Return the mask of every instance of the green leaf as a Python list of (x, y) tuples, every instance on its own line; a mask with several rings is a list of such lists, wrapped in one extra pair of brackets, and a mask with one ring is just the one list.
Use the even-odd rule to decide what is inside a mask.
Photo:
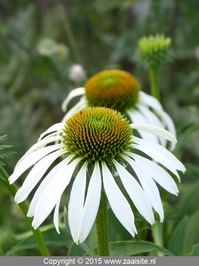
[(199, 237), (198, 239), (199, 233), (199, 228), (198, 224), (199, 218), (199, 208), (194, 214), (190, 216), (188, 222), (186, 230), (186, 241), (184, 243), (184, 250), (188, 249), (189, 248), (194, 245), (196, 245), (199, 241)]
[[(66, 232), (65, 228), (60, 228), (60, 234), (57, 233), (54, 227), (54, 225), (48, 225), (50, 226), (45, 226), (40, 228), (45, 241), (46, 245), (51, 245), (64, 246), (68, 247), (71, 246), (72, 242), (71, 235)], [(37, 245), (31, 231), (30, 231), (15, 237), (18, 239), (17, 244), (13, 246), (8, 250), (7, 251), (5, 255), (8, 256), (15, 254), (20, 251), (29, 249), (33, 249), (37, 248)]]
[(184, 244), (184, 243), (186, 236), (186, 231), (188, 219), (188, 217), (184, 217), (179, 223), (173, 233), (171, 239), (169, 243), (169, 249), (173, 254), (178, 255), (182, 252)]
[(175, 256), (170, 251), (157, 245), (156, 245), (153, 243), (145, 241), (117, 241), (119, 242), (114, 242), (110, 243), (110, 255), (113, 256), (130, 256), (138, 254), (147, 253), (153, 251), (155, 251), (163, 254), (169, 256)]
[[(8, 158), (11, 154), (15, 153), (12, 151), (5, 151), (5, 149), (8, 149), (13, 147), (13, 145), (5, 145), (1, 144), (0, 147), (0, 157), (1, 159), (6, 158)], [(0, 142), (2, 141), (6, 141), (8, 139), (7, 135), (2, 135), (4, 136), (0, 136)], [(0, 166), (3, 166), (4, 164), (4, 163), (0, 161)]]
[(181, 254), (179, 255), (182, 256), (199, 256), (199, 243), (195, 245), (194, 245)]
[(195, 178), (198, 180), (199, 180), (199, 166), (197, 165), (192, 164), (190, 163), (186, 163), (185, 166), (188, 172), (188, 169), (194, 177)]
[(198, 210), (199, 195), (198, 190), (199, 192), (199, 183), (197, 183), (191, 188), (180, 202), (176, 209), (178, 215), (184, 217), (186, 215), (190, 216), (191, 215), (196, 211)]
[(177, 155), (177, 157), (181, 157), (184, 147), (184, 144), (188, 137), (194, 132), (198, 130), (199, 130), (199, 122), (195, 123), (196, 122), (183, 126), (185, 127), (182, 127), (178, 133), (178, 143), (175, 150), (175, 155)]
[(85, 250), (79, 245), (78, 245), (74, 243), (73, 243), (69, 249), (67, 253), (67, 256), (85, 256), (86, 254)]
[(71, 246), (68, 251), (67, 256), (96, 256), (97, 254), (94, 250), (87, 242), (84, 242), (78, 245), (74, 243)]

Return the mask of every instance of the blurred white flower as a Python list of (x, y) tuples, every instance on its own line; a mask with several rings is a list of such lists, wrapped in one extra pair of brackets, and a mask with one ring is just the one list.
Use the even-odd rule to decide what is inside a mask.
[(52, 56), (54, 54), (56, 45), (57, 45), (55, 41), (56, 40), (54, 40), (50, 38), (45, 38), (41, 40), (40, 41), (37, 46), (37, 50), (38, 54), (42, 55), (43, 56)]
[(69, 51), (68, 47), (66, 45), (59, 43), (57, 43), (55, 47), (54, 54), (60, 58), (63, 59), (68, 55)]
[(78, 64), (75, 64), (71, 66), (69, 70), (69, 75), (68, 77), (70, 80), (78, 83), (85, 80), (86, 79), (86, 75), (84, 70), (82, 66)]
[(66, 57), (68, 54), (69, 50), (67, 46), (61, 43), (58, 43), (54, 40), (50, 38), (43, 38), (45, 39), (41, 39), (37, 46), (37, 51), (39, 55), (44, 56), (50, 57), (50, 56), (54, 55), (62, 59)]

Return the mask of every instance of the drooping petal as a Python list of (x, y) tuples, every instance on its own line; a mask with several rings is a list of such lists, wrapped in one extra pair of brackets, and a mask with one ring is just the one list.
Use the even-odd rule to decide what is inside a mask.
[(65, 124), (63, 123), (58, 123), (56, 124), (55, 124), (47, 129), (46, 131), (41, 134), (38, 140), (44, 139), (43, 138), (43, 137), (53, 132), (57, 132), (58, 133), (63, 130)]
[(86, 185), (86, 181), (87, 163), (83, 163), (85, 164), (82, 166), (74, 180), (70, 196), (68, 207), (68, 217), (69, 225), (71, 233), (73, 240), (77, 245), (79, 241), (79, 236), (81, 228), (82, 218), (83, 208), (85, 196)]
[(71, 116), (80, 111), (86, 108), (87, 107), (87, 103), (85, 97), (82, 97), (79, 102), (68, 111), (62, 120), (62, 123), (66, 122)]
[(137, 108), (145, 117), (148, 121), (148, 125), (149, 124), (163, 128), (163, 124), (159, 119), (151, 110), (152, 109), (147, 108), (146, 105), (142, 104), (139, 104), (137, 107)]
[(66, 152), (63, 150), (58, 150), (46, 156), (39, 161), (32, 169), (26, 178), (20, 189), (17, 192), (15, 196), (15, 200), (17, 204), (25, 200), (36, 185), (40, 180), (44, 174), (53, 162), (54, 161), (63, 154)]
[[(148, 121), (144, 115), (143, 117), (143, 114), (136, 110), (128, 110), (127, 113), (129, 116), (132, 122), (136, 125), (137, 124), (141, 124), (139, 123), (146, 125), (148, 124)], [(139, 130), (139, 128), (137, 129), (139, 133), (142, 138), (148, 140), (148, 141), (152, 141), (156, 143), (160, 142), (158, 141), (158, 137), (156, 135), (148, 133), (148, 132), (141, 130)]]
[[(166, 112), (157, 110), (158, 111), (156, 111), (159, 116), (161, 117), (163, 122), (165, 126), (165, 128), (167, 128), (170, 133), (175, 137), (176, 137), (176, 131), (175, 126), (172, 120), (168, 114)], [(172, 142), (170, 145), (170, 150), (173, 150), (175, 147), (175, 143)]]
[(140, 165), (143, 169), (143, 171), (147, 172), (147, 174), (151, 177), (161, 186), (170, 193), (176, 195), (178, 195), (178, 191), (179, 192), (176, 184), (172, 177), (161, 167), (152, 161), (139, 155), (135, 154), (131, 154), (132, 158), (136, 161), (140, 163)]
[(55, 227), (56, 230), (58, 234), (60, 234), (59, 227), (59, 209), (60, 205), (61, 197), (60, 197), (57, 202), (55, 208), (54, 213), (53, 220)]
[(63, 112), (65, 112), (70, 101), (72, 99), (75, 97), (85, 94), (85, 88), (81, 87), (79, 88), (77, 88), (73, 90), (69, 93), (67, 97), (62, 104), (62, 106), (61, 107)]
[(184, 166), (173, 154), (163, 147), (159, 145), (154, 143), (150, 143), (142, 139), (136, 138), (138, 137), (133, 137), (133, 139), (137, 144), (134, 143), (133, 146), (134, 149), (138, 149), (143, 152), (145, 153), (152, 158), (163, 165), (177, 176), (179, 180), (180, 180), (178, 172), (175, 170), (179, 170), (183, 172), (186, 170)]
[(113, 162), (116, 168), (122, 182), (126, 190), (134, 204), (137, 209), (144, 218), (151, 224), (155, 223), (154, 222), (154, 217), (151, 204), (148, 197), (145, 192), (141, 187), (134, 177), (120, 164), (115, 160)]
[(131, 128), (136, 129), (138, 129), (149, 132), (152, 134), (154, 134), (162, 137), (171, 141), (175, 143), (177, 142), (176, 138), (168, 131), (162, 128), (155, 126), (147, 124), (130, 124)]
[(103, 181), (105, 192), (111, 207), (115, 215), (120, 222), (133, 237), (137, 231), (134, 222), (134, 216), (129, 204), (119, 188), (114, 180), (114, 179), (110, 171), (106, 165), (105, 162), (102, 162), (102, 173)]
[[(65, 167), (70, 170), (68, 175), (67, 174), (66, 181), (67, 179), (69, 183), (70, 181), (71, 176), (72, 178), (73, 168), (75, 169), (75, 165), (79, 164), (77, 160), (75, 160), (70, 163), (70, 161), (74, 158), (71, 156), (69, 156), (59, 163), (48, 173), (39, 186), (34, 195), (29, 207), (28, 214), (26, 214), (30, 217), (32, 217), (34, 214), (36, 206), (39, 200), (39, 198), (40, 196), (48, 185), (55, 177), (63, 167)], [(69, 174), (69, 178), (68, 176)], [(59, 180), (58, 178), (57, 180)]]
[(42, 182), (34, 195), (34, 196), (30, 204), (30, 205), (27, 216), (30, 216), (28, 217), (34, 216), (33, 220), (32, 225), (35, 229), (39, 227), (40, 225), (46, 218), (58, 202), (63, 192), (68, 185), (70, 181), (75, 168), (77, 164), (75, 160), (68, 164), (68, 158), (66, 158), (52, 169)]
[(48, 154), (54, 151), (62, 148), (64, 146), (61, 144), (55, 144), (57, 145), (49, 146), (45, 147), (35, 151), (26, 156), (20, 163), (16, 165), (13, 173), (9, 178), (9, 180), (10, 184), (11, 184), (17, 180), (20, 175), (24, 172), (30, 167), (42, 158), (46, 156)]
[(143, 163), (138, 160), (133, 160), (127, 156), (123, 156), (123, 157), (129, 164), (135, 172), (144, 190), (148, 196), (154, 209), (156, 210), (160, 217), (160, 221), (162, 222), (164, 218), (164, 213), (159, 191), (154, 181), (151, 177), (152, 174), (143, 167)]
[(85, 240), (89, 233), (94, 223), (99, 208), (101, 193), (101, 179), (99, 163), (97, 162), (96, 161), (94, 168), (89, 184), (86, 198), (85, 203), (83, 210), (82, 217), (81, 229), (79, 233), (79, 242), (81, 243)]
[(139, 104), (139, 102), (143, 103), (156, 110), (161, 110), (163, 109), (159, 101), (155, 98), (154, 97), (147, 94), (142, 91), (140, 91), (139, 94), (139, 100), (138, 104)]
[[(164, 111), (161, 105), (158, 100), (151, 96), (141, 91), (139, 93), (139, 97), (138, 108), (142, 105), (148, 106), (154, 109), (155, 113), (159, 116), (161, 120), (164, 125), (164, 128), (168, 129), (169, 132), (175, 137), (176, 137), (176, 132), (174, 124), (172, 120), (168, 114)], [(170, 146), (170, 150), (173, 150), (175, 147), (175, 143), (171, 143)]]
[[(137, 107), (140, 112), (146, 117), (148, 124), (150, 124), (161, 128), (165, 128), (164, 124), (160, 121), (158, 117), (148, 108), (143, 104), (139, 104)], [(166, 145), (166, 139), (161, 137), (159, 137), (159, 142), (160, 140), (161, 145), (165, 147)]]

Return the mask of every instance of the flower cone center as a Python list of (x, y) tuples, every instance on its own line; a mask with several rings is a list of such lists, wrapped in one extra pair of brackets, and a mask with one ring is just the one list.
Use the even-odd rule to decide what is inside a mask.
[(85, 84), (86, 98), (90, 107), (101, 106), (114, 109), (122, 112), (129, 108), (133, 107), (137, 101), (138, 95), (139, 89), (140, 91), (140, 86), (137, 80), (130, 74), (124, 71), (120, 70), (107, 70), (99, 73), (90, 78)]
[(114, 158), (116, 158), (122, 153), (129, 148), (132, 135), (132, 129), (131, 129), (128, 121), (121, 115), (117, 112), (113, 110), (101, 107), (94, 108), (90, 108), (76, 114), (66, 121), (64, 132), (65, 133), (63, 137), (66, 148), (69, 153), (74, 154), (78, 157), (91, 162), (94, 161), (109, 161)]

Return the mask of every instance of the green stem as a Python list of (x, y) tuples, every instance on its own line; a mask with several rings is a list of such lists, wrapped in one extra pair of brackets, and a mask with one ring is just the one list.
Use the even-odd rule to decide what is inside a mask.
[(159, 85), (159, 66), (153, 66), (152, 64), (149, 68), (150, 81), (151, 95), (154, 97), (158, 100), (160, 100)]
[[(23, 202), (19, 204), (19, 206), (26, 218), (27, 222), (29, 225), (31, 229), (36, 242), (38, 246), (42, 256), (50, 256), (50, 254), (47, 247), (45, 243), (42, 235), (39, 229), (34, 230), (34, 229), (31, 224), (32, 224), (32, 218), (26, 216), (28, 210), (28, 206), (26, 202)], [(0, 165), (0, 181), (6, 188), (12, 196), (14, 198), (15, 195), (18, 189), (16, 185), (12, 184), (11, 186), (8, 182), (8, 177), (9, 177), (6, 171)]]
[(101, 199), (99, 208), (96, 220), (96, 227), (98, 243), (98, 255), (101, 256), (109, 256), (109, 250), (108, 231), (108, 223), (107, 204), (107, 199), (105, 194), (102, 190), (101, 197)]
[[(161, 247), (165, 246), (163, 244), (163, 224), (158, 221), (156, 221), (154, 225), (152, 227), (152, 232), (154, 240), (154, 243), (159, 246)], [(158, 252), (158, 256), (163, 256), (163, 254)]]

